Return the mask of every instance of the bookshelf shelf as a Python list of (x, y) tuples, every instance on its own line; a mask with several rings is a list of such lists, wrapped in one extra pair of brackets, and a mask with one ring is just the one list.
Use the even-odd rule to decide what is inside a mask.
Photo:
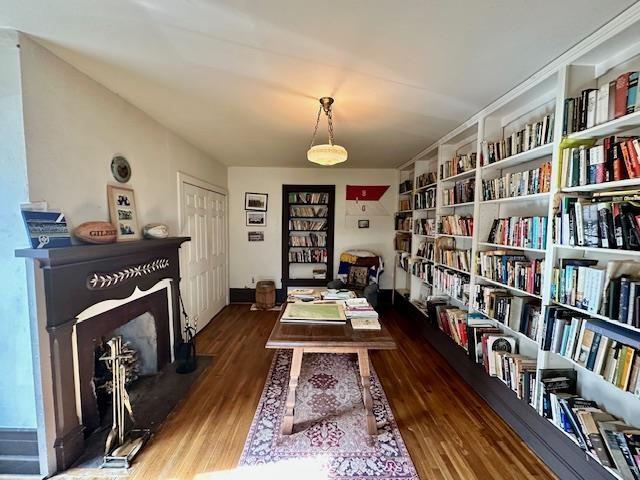
[(465, 202), (454, 204), (445, 205), (441, 205), (441, 208), (454, 208), (461, 207), (472, 206), (476, 203), (473, 201), (469, 202)]
[(595, 192), (595, 191), (610, 190), (633, 187), (640, 187), (640, 178), (630, 178), (632, 179), (627, 179), (602, 183), (571, 187), (563, 187), (561, 191), (564, 193)]
[(410, 234), (413, 232), (406, 230), (395, 230), (396, 233)]
[(476, 274), (476, 279), (482, 281), (504, 288), (513, 292), (517, 293), (542, 300), (542, 296), (537, 294), (531, 293), (499, 282), (482, 276)]
[(510, 197), (488, 200), (484, 200), (479, 203), (482, 204), (490, 204), (510, 202), (514, 203), (519, 202), (525, 202), (543, 200), (548, 200), (550, 197), (550, 192), (545, 192), (541, 193), (527, 195)]
[(467, 275), (471, 275), (471, 273), (467, 271), (446, 265), (446, 264), (439, 263), (437, 262), (433, 262), (436, 267), (439, 267), (455, 271), (462, 274)]
[(529, 337), (525, 334), (521, 332), (515, 330), (508, 325), (497, 320), (497, 319), (493, 318), (483, 311), (472, 306), (471, 310), (475, 312), (479, 313), (485, 317), (489, 320), (492, 321), (501, 327), (505, 328), (508, 332), (514, 335), (518, 338), (532, 345), (538, 345), (535, 339)]
[(437, 236), (435, 237), (445, 237), (459, 239), (469, 239), (469, 240), (473, 239), (473, 236), (461, 235), (449, 234), (439, 233), (435, 235)]
[(427, 208), (415, 209), (414, 212), (424, 212), (435, 211), (436, 209), (436, 207), (431, 207)]
[(414, 192), (416, 193), (422, 191), (430, 189), (434, 189), (437, 188), (437, 182), (435, 183), (429, 184), (424, 186), (415, 188)]
[(543, 254), (547, 253), (545, 249), (536, 249), (532, 248), (524, 247), (511, 246), (493, 243), (485, 242), (478, 242), (478, 246), (489, 247), (493, 247), (502, 249), (506, 249), (522, 251)]
[(540, 158), (551, 154), (553, 150), (553, 143), (549, 143), (506, 158), (501, 160), (481, 167), (483, 173), (515, 166)]
[(400, 214), (411, 213), (414, 211), (411, 209), (407, 209), (409, 210), (399, 210), (395, 213)]
[(605, 321), (617, 326), (622, 327), (631, 331), (640, 333), (640, 329), (631, 325), (610, 318), (606, 316), (594, 313), (590, 313), (585, 310), (578, 307), (573, 306), (566, 304), (558, 302), (552, 300), (551, 303), (557, 306), (565, 307), (566, 308), (583, 314), (593, 318)]
[(476, 170), (477, 169), (473, 169), (468, 171), (457, 174), (446, 178), (440, 179), (440, 182), (453, 182), (475, 176)]
[(606, 255), (614, 255), (636, 257), (640, 257), (640, 251), (636, 250), (628, 250), (612, 249), (592, 247), (578, 246), (574, 246), (558, 244), (554, 244), (553, 247), (558, 250), (565, 250), (581, 252), (585, 252), (596, 253)]
[(640, 111), (638, 111), (596, 126), (577, 132), (572, 133), (568, 135), (568, 139), (579, 139), (600, 138), (617, 134), (621, 132), (635, 128), (640, 127)]

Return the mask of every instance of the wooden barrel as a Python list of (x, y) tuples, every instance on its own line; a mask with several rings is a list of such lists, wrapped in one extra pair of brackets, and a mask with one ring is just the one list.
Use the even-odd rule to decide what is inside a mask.
[(270, 309), (274, 307), (276, 302), (275, 283), (274, 281), (258, 281), (256, 287), (256, 306), (261, 309)]

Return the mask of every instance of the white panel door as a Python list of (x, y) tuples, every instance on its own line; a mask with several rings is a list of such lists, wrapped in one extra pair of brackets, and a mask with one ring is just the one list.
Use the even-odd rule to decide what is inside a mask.
[(183, 189), (183, 197), (185, 229), (184, 234), (191, 237), (191, 241), (185, 244), (186, 253), (184, 257), (184, 297), (185, 305), (190, 316), (197, 321), (197, 330), (204, 328), (209, 322), (226, 304), (227, 295), (226, 196), (186, 183)]

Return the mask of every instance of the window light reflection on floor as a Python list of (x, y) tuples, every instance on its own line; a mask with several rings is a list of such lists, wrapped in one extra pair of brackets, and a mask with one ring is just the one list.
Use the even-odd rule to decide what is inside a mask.
[(257, 465), (236, 467), (236, 469), (208, 473), (204, 473), (196, 475), (193, 480), (296, 480), (328, 480), (327, 466), (329, 462), (329, 457), (324, 455), (318, 456), (283, 460), (274, 463)]

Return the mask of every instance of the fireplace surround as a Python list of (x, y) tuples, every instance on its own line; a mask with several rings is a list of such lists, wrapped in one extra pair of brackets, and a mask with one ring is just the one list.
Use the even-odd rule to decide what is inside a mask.
[(51, 395), (51, 407), (44, 414), (53, 417), (53, 422), (45, 420), (51, 427), (46, 437), (52, 440), (55, 459), (55, 470), (60, 471), (68, 469), (84, 450), (85, 432), (93, 430), (99, 421), (92, 381), (95, 343), (101, 336), (107, 335), (139, 315), (150, 313), (154, 319), (157, 338), (156, 350), (158, 369), (174, 360), (175, 348), (181, 333), (177, 286), (180, 280), (179, 247), (188, 237), (165, 238), (104, 245), (86, 245), (49, 249), (25, 249), (16, 251), (17, 256), (29, 259), (34, 262), (33, 268), (41, 279), (39, 293), (43, 312), (38, 312), (38, 328), (41, 338), (47, 338), (50, 361), (50, 371), (41, 370), (41, 376), (50, 375)]

